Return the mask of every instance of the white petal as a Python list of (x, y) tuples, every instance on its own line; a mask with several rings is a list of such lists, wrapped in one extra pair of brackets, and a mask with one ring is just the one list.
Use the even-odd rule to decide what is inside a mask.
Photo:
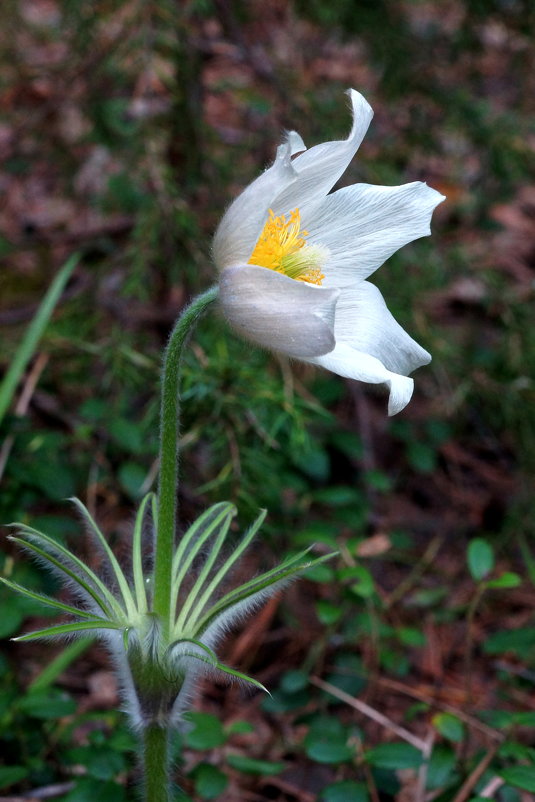
[(388, 414), (393, 415), (402, 410), (409, 402), (413, 393), (414, 383), (411, 378), (391, 372), (375, 357), (352, 348), (348, 343), (337, 342), (335, 349), (330, 353), (319, 357), (309, 358), (303, 360), (323, 367), (341, 376), (373, 384), (386, 384), (390, 391), (388, 407)]
[(260, 346), (296, 357), (318, 356), (329, 352), (335, 347), (334, 330), (335, 305), (339, 295), (339, 290), (320, 287), (291, 279), (272, 270), (254, 265), (234, 265), (223, 270), (220, 277), (219, 299), (223, 313), (233, 328), (245, 338)]
[(361, 94), (352, 89), (348, 93), (352, 105), (353, 119), (352, 129), (347, 140), (326, 142), (313, 147), (295, 158), (292, 164), (297, 173), (297, 180), (290, 186), (281, 191), (271, 204), (275, 214), (285, 214), (297, 207), (302, 211), (308, 207), (314, 207), (329, 192), (345, 170), (362, 142), (373, 116), (373, 110)]
[(307, 148), (298, 132), (292, 130), (287, 132), (286, 136), (286, 140), (290, 146), (290, 150), (292, 157), (296, 154), (301, 152), (306, 151)]
[(430, 235), (430, 221), (433, 210), (445, 197), (422, 182), (413, 182), (402, 186), (388, 187), (358, 184), (343, 188), (326, 197), (312, 213), (301, 213), (302, 225), (309, 233), (307, 243), (321, 244), (330, 250), (330, 261), (325, 266), (325, 286), (336, 286), (366, 278), (384, 263), (400, 247), (420, 237)]
[(246, 188), (230, 205), (219, 224), (214, 236), (213, 245), (213, 256), (215, 264), (220, 270), (230, 264), (247, 263), (262, 229), (268, 217), (268, 211), (275, 196), (296, 180), (296, 174), (291, 161), (291, 154), (305, 146), (297, 133), (291, 131), (285, 143), (278, 147), (276, 158), (272, 166), (250, 184)]
[(396, 373), (407, 375), (417, 368), (430, 362), (431, 358), (430, 354), (411, 338), (397, 322), (388, 309), (381, 293), (374, 285), (365, 281), (350, 289), (343, 289), (336, 307), (335, 336), (337, 342), (343, 342), (355, 349), (377, 358), (387, 369)]

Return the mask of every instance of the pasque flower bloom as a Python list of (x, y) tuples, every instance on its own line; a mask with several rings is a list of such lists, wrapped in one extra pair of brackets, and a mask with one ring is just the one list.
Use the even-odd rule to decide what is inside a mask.
[(432, 359), (402, 328), (391, 315), (379, 290), (366, 279), (401, 246), (430, 233), (430, 219), (434, 208), (444, 197), (421, 181), (390, 187), (356, 184), (330, 192), (347, 167), (363, 139), (374, 113), (364, 97), (354, 90), (349, 90), (354, 120), (348, 139), (323, 143), (307, 150), (297, 132), (290, 132), (278, 150), (274, 164), (247, 187), (228, 208), (216, 232), (213, 245), (214, 260), (220, 272), (220, 302), (224, 315), (237, 331), (256, 344), (323, 367), (342, 376), (374, 384), (386, 384), (389, 389), (388, 414), (396, 414), (410, 401), (414, 381), (407, 374)]

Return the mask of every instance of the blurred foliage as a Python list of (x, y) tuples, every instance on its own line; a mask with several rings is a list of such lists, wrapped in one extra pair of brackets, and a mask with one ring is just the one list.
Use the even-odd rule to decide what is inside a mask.
[[(281, 550), (311, 545), (340, 549), (339, 562), (320, 566), (282, 599), (271, 624), (240, 657), (272, 690), (273, 696), (253, 704), (232, 690), (210, 689), (175, 745), (184, 799), (236, 798), (251, 787), (269, 799), (287, 799), (277, 778), (293, 783), (298, 763), (319, 800), (393, 801), (407, 777), (420, 777), (438, 802), (451, 802), (490, 753), (494, 755), (469, 793), (476, 799), (496, 776), (504, 781), (494, 795), (499, 802), (523, 802), (534, 789), (533, 713), (527, 712), (534, 679), (535, 641), (531, 603), (535, 575), (532, 475), (535, 455), (532, 200), (529, 190), (534, 132), (533, 6), (528, 0), (359, 2), (206, 0), (146, 2), (103, 0), (97, 6), (72, 0), (4, 0), (0, 52), (0, 147), (6, 203), (0, 214), (0, 322), (4, 323), (3, 374), (57, 269), (74, 249), (83, 256), (0, 431), (2, 437), (0, 521), (23, 520), (87, 549), (79, 526), (62, 500), (76, 493), (94, 507), (119, 554), (129, 531), (132, 504), (156, 482), (159, 357), (172, 323), (186, 299), (214, 281), (209, 238), (227, 202), (271, 160), (282, 129), (296, 127), (308, 144), (342, 136), (349, 126), (341, 91), (354, 84), (377, 110), (370, 132), (344, 180), (392, 184), (426, 179), (449, 197), (434, 219), (435, 236), (399, 251), (375, 277), (396, 317), (435, 357), (417, 376), (415, 399), (404, 415), (387, 422), (384, 399), (333, 377), (277, 360), (236, 340), (215, 315), (202, 321), (184, 364), (181, 511), (183, 527), (208, 503), (232, 498), (246, 519), (265, 506), (270, 511), (257, 562), (270, 564)], [(49, 655), (48, 645), (3, 650), (0, 663), (0, 788), (4, 794), (62, 782), (63, 800), (126, 799), (135, 780), (132, 738), (116, 712), (83, 712), (96, 659), (87, 653), (83, 678), (75, 683), (66, 658), (64, 675), (35, 691), (30, 680)], [(343, 693), (361, 696), (409, 731), (433, 736), (424, 772), (421, 751), (313, 683), (319, 676)], [(57, 583), (2, 544), (2, 573), (45, 593), (58, 593)], [(7, 638), (44, 611), (2, 589), (0, 634)], [(234, 714), (247, 704), (250, 722)]]

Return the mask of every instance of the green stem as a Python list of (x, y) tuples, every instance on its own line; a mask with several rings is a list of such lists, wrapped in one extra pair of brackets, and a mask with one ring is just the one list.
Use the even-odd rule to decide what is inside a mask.
[(170, 797), (169, 790), (168, 764), (169, 758), (168, 729), (152, 723), (143, 730), (143, 762), (145, 789), (145, 802), (169, 802)]
[(154, 581), (153, 609), (162, 624), (164, 640), (167, 636), (169, 631), (171, 609), (172, 565), (176, 523), (178, 472), (178, 447), (179, 425), (179, 368), (183, 347), (192, 328), (208, 305), (216, 299), (219, 287), (215, 286), (198, 296), (182, 313), (176, 323), (165, 352), (162, 391), (160, 434), (160, 464), (158, 506), (154, 553)]

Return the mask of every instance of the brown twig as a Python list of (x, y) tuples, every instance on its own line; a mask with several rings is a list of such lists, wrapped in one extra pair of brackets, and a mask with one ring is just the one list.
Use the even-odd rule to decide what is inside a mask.
[(386, 678), (378, 678), (377, 683), (392, 690), (416, 699), (436, 708), (449, 712), (453, 714), (470, 726), (478, 730), (494, 740), (496, 740), (500, 743), (504, 740), (505, 736), (498, 731), (481, 722), (477, 719), (454, 706), (439, 701), (432, 695), (427, 694), (407, 686), (397, 681)]
[(431, 726), (425, 740), (425, 749), (423, 753), (424, 761), (418, 771), (417, 783), (414, 802), (425, 802), (426, 796), (426, 788), (428, 772), (429, 762), (433, 748), (436, 736), (436, 731)]
[(315, 676), (311, 676), (310, 682), (317, 687), (329, 693), (387, 729), (395, 733), (404, 740), (414, 746), (424, 754), (427, 749), (427, 743), (406, 729), (398, 725), (386, 716), (360, 700), (348, 694), (330, 683), (326, 682)]
[(499, 748), (500, 744), (498, 743), (493, 746), (476, 766), (464, 782), (456, 796), (453, 798), (452, 802), (466, 802), (466, 801), (477, 783), (487, 769)]
[(13, 796), (0, 796), (0, 802), (37, 802), (44, 799), (50, 798), (64, 794), (74, 788), (74, 782), (61, 783), (53, 784), (32, 790), (23, 795)]
[(492, 798), (495, 793), (505, 782), (501, 777), (495, 776), (489, 781), (485, 787), (479, 794), (480, 797), (485, 798)]

